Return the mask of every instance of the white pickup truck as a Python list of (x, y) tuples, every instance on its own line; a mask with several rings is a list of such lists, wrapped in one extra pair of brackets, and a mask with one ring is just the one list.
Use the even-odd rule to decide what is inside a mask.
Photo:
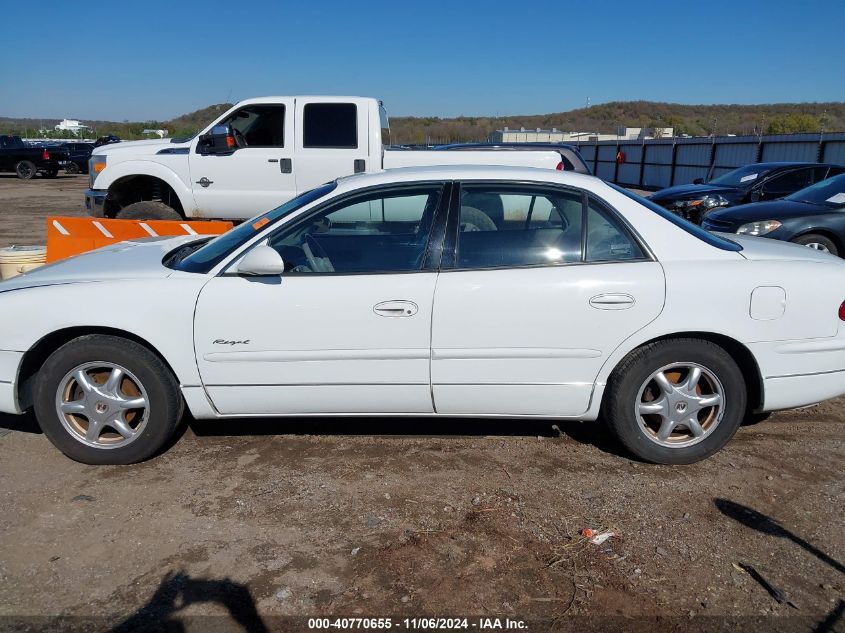
[(450, 151), (389, 149), (389, 122), (382, 103), (373, 98), (316, 96), (312, 97), (265, 97), (241, 101), (193, 138), (124, 142), (96, 148), (89, 162), (90, 188), (86, 193), (86, 208), (90, 216), (135, 219), (223, 219), (242, 220), (273, 208), (318, 185), (354, 173), (402, 167), (434, 165), (505, 165), (565, 169), (558, 151)]

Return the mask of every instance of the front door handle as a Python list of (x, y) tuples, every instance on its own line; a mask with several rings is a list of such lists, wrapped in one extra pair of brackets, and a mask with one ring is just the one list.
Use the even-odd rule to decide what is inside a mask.
[(597, 309), (608, 310), (625, 310), (635, 305), (635, 298), (629, 294), (619, 293), (607, 293), (594, 296), (589, 301), (590, 306)]
[(374, 306), (373, 310), (377, 315), (385, 317), (407, 317), (415, 315), (418, 311), (418, 305), (410, 301), (400, 300), (393, 300), (379, 303)]

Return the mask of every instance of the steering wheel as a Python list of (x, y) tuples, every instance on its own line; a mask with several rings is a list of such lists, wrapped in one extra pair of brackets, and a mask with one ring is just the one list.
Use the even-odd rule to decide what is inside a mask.
[(243, 133), (239, 130), (233, 127), (232, 130), (232, 134), (234, 138), (236, 143), (239, 148), (248, 147), (248, 144)]
[(310, 267), (313, 272), (334, 272), (334, 268), (325, 250), (311, 234), (306, 234), (302, 247), (304, 253)]

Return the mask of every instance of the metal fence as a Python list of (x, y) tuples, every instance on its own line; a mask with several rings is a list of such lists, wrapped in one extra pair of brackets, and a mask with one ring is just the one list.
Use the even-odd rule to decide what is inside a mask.
[[(626, 186), (647, 189), (657, 189), (679, 184), (687, 184), (698, 178), (709, 179), (749, 163), (772, 161), (803, 161), (845, 164), (845, 132), (838, 133), (749, 136), (704, 137), (640, 140), (582, 141), (577, 143), (583, 157), (597, 177)], [(617, 161), (619, 150), (625, 154), (624, 162)]]

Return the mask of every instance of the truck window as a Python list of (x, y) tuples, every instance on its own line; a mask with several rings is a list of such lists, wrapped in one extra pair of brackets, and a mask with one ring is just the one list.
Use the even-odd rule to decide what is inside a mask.
[(303, 148), (321, 148), (354, 149), (358, 148), (357, 127), (357, 105), (349, 103), (309, 103), (304, 106), (303, 113)]
[(255, 104), (243, 107), (234, 113), (223, 122), (229, 124), (235, 130), (243, 135), (247, 147), (284, 147), (284, 128), (285, 106), (280, 104)]

